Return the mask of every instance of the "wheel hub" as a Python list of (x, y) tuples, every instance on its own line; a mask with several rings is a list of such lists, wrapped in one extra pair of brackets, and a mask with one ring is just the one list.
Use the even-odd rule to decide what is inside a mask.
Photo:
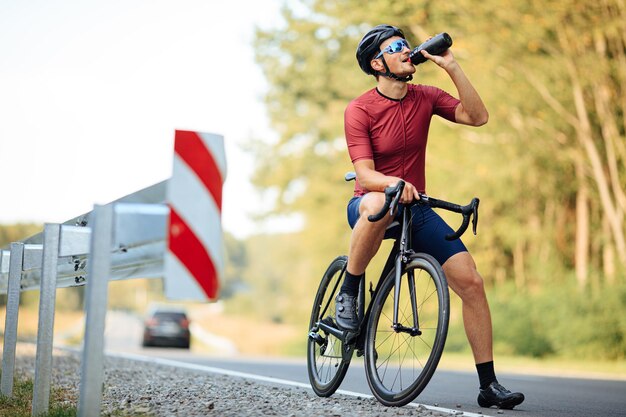
[(398, 333), (407, 333), (411, 335), (413, 337), (417, 336), (422, 335), (422, 331), (417, 328), (413, 327), (409, 328), (404, 326), (400, 324), (394, 324), (392, 327), (395, 332)]

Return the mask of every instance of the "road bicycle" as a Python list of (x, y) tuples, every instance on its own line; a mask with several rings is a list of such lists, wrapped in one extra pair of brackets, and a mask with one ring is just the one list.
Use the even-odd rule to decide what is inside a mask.
[[(356, 331), (343, 330), (335, 322), (335, 300), (346, 270), (347, 256), (340, 256), (333, 260), (323, 276), (314, 301), (309, 327), (307, 353), (307, 364), (309, 379), (314, 392), (321, 397), (331, 396), (339, 387), (345, 376), (355, 350), (358, 356), (364, 356), (367, 381), (374, 396), (383, 404), (390, 406), (402, 406), (414, 400), (428, 384), (440, 360), (446, 340), (449, 320), (449, 295), (447, 281), (441, 266), (431, 255), (411, 251), (411, 207), (416, 204), (439, 208), (462, 214), (463, 220), (458, 230), (445, 237), (449, 240), (457, 239), (467, 230), (471, 219), (475, 235), (477, 226), (479, 200), (475, 197), (466, 207), (420, 194), (420, 199), (408, 204), (398, 204), (405, 184), (400, 180), (396, 186), (385, 188), (385, 204), (379, 213), (368, 217), (369, 221), (379, 221), (389, 212), (395, 219), (387, 229), (385, 237), (394, 239), (392, 248), (375, 288), (371, 280), (369, 285), (370, 303), (366, 306), (365, 279), (361, 280), (358, 296), (358, 309), (359, 325)], [(346, 181), (356, 179), (355, 172), (346, 174)]]

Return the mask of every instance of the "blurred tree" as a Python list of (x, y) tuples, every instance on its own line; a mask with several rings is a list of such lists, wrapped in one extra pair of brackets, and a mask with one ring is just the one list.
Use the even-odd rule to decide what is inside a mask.
[(248, 264), (248, 258), (245, 243), (237, 239), (232, 235), (228, 233), (224, 233), (225, 258), (225, 264), (224, 279), (220, 291), (220, 299), (225, 299), (233, 296), (236, 292), (245, 290), (245, 286), (243, 278)]
[(16, 242), (21, 241), (43, 230), (43, 226), (41, 224), (31, 223), (14, 223), (16, 224), (4, 225), (0, 225), (0, 248), (8, 249), (11, 242)]
[[(431, 194), (460, 200), (480, 191), (487, 228), (481, 228), (481, 239), (476, 244), (478, 256), (496, 282), (512, 275), (520, 287), (537, 280), (532, 277), (574, 267), (581, 285), (585, 285), (590, 265), (612, 279), (626, 259), (623, 218), (625, 209), (624, 82), (626, 61), (624, 51), (624, 7), (616, 0), (599, 2), (570, 0), (559, 2), (513, 2), (461, 0), (452, 4), (420, 0), (392, 4), (382, 0), (368, 2), (315, 0), (296, 3), (284, 8), (285, 29), (257, 32), (257, 57), (272, 87), (266, 97), (271, 119), (280, 136), (279, 142), (259, 148), (260, 161), (255, 179), (258, 187), (278, 189), (277, 213), (298, 211), (306, 214), (306, 232), (314, 242), (324, 242), (329, 254), (346, 247), (345, 203), (352, 187), (340, 184), (342, 174), (351, 168), (343, 136), (343, 110), (350, 100), (374, 85), (373, 80), (360, 72), (353, 55), (360, 37), (374, 25), (385, 21), (406, 29), (408, 40), (422, 40), (431, 34), (446, 30), (454, 37), (454, 52), (486, 102), (492, 116), (488, 128), (477, 130), (436, 123), (432, 129), (427, 174)], [(425, 64), (419, 67), (414, 82), (438, 85), (452, 93), (456, 92), (439, 69)], [(544, 271), (536, 265), (553, 264), (554, 268)]]
[[(258, 188), (278, 190), (278, 197), (274, 213), (289, 213), (295, 211), (305, 213), (306, 223), (300, 241), (314, 267), (316, 281), (335, 254), (346, 252), (350, 233), (345, 217), (346, 204), (352, 193), (353, 185), (343, 182), (343, 175), (353, 168), (347, 153), (343, 131), (343, 112), (349, 101), (374, 85), (374, 79), (363, 74), (356, 63), (354, 52), (361, 37), (369, 28), (381, 21), (393, 21), (397, 25), (410, 28), (408, 32), (419, 32), (422, 39), (433, 30), (425, 30), (419, 23), (426, 21), (421, 12), (410, 14), (408, 10), (419, 10), (415, 1), (406, 3), (406, 7), (388, 6), (386, 2), (376, 1), (365, 4), (355, 1), (314, 1), (283, 8), (286, 29), (258, 32), (256, 41), (257, 59), (263, 68), (271, 86), (266, 98), (269, 113), (275, 128), (280, 134), (279, 142), (257, 147), (258, 165), (254, 178)], [(424, 71), (427, 81), (446, 79), (431, 68)], [(368, 22), (365, 16), (377, 16), (377, 20)], [(411, 38), (418, 38), (414, 33), (409, 33)]]
[[(502, 126), (503, 131), (514, 132), (525, 146), (517, 151), (521, 158), (526, 152), (531, 158), (530, 168), (539, 172), (538, 182), (531, 184), (529, 196), (539, 199), (536, 209), (528, 211), (526, 224), (532, 229), (552, 232), (537, 234), (533, 242), (524, 240), (522, 245), (529, 250), (546, 245), (538, 242), (547, 237), (557, 243), (557, 248), (574, 267), (579, 285), (583, 288), (587, 283), (590, 269), (602, 270), (610, 283), (614, 280), (620, 265), (626, 264), (626, 253), (624, 216), (626, 209), (626, 148), (625, 144), (626, 80), (626, 9), (621, 1), (566, 0), (557, 2), (512, 2), (506, 8), (491, 2), (477, 4), (477, 12), (494, 17), (487, 22), (483, 19), (472, 19), (484, 39), (496, 39), (499, 47), (489, 49), (497, 61), (494, 73), (523, 94), (498, 89), (500, 96), (507, 99), (507, 120), (511, 127)], [(543, 218), (532, 219), (543, 211)]]
[[(626, 330), (619, 309), (609, 314), (600, 300), (615, 292), (614, 305), (623, 310), (623, 287), (626, 280), (626, 140), (626, 7), (622, 0), (562, 0), (557, 2), (482, 0), (461, 0), (446, 3), (429, 0), (406, 0), (402, 2), (342, 0), (293, 0), (283, 8), (284, 28), (256, 32), (257, 59), (271, 85), (265, 98), (272, 123), (281, 138), (270, 145), (257, 144), (256, 186), (278, 195), (273, 213), (302, 213), (306, 221), (303, 232), (289, 242), (289, 256), (275, 258), (277, 270), (288, 263), (299, 267), (298, 281), (311, 296), (322, 273), (334, 255), (347, 252), (350, 231), (345, 221), (345, 207), (353, 188), (342, 181), (344, 172), (352, 169), (343, 134), (343, 112), (349, 101), (375, 85), (374, 79), (361, 73), (353, 54), (361, 37), (374, 25), (388, 22), (404, 29), (408, 39), (414, 45), (434, 34), (445, 31), (452, 35), (455, 56), (483, 98), (491, 114), (488, 126), (476, 129), (434, 120), (429, 139), (427, 165), (427, 188), (430, 195), (463, 203), (475, 194), (481, 198), (479, 237), (464, 236), (489, 286), (516, 289), (493, 306), (502, 314), (509, 306), (511, 294), (525, 294), (509, 318), (519, 317), (526, 302), (539, 303), (525, 322), (535, 325), (531, 341), (516, 352), (541, 356), (554, 352), (590, 353), (599, 337), (605, 346), (603, 357), (625, 357)], [(456, 95), (456, 90), (443, 71), (430, 63), (418, 66), (413, 83), (435, 85)], [(567, 346), (566, 335), (575, 321), (584, 327), (590, 323), (612, 323), (609, 332), (590, 331), (576, 341), (587, 346)], [(568, 308), (568, 325), (563, 324), (555, 306), (572, 302), (573, 293), (560, 290), (578, 286), (577, 304), (598, 315), (592, 320)], [(501, 333), (510, 347), (526, 336), (522, 321)], [(544, 313), (551, 325), (540, 325)], [(459, 219), (443, 214), (453, 225)]]

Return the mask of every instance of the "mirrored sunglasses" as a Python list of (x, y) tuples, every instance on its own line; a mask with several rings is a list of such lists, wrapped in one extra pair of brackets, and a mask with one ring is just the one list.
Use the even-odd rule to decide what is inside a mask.
[(390, 44), (377, 55), (374, 59), (377, 59), (381, 57), (384, 53), (393, 54), (401, 52), (405, 47), (409, 49), (410, 49), (409, 43), (404, 39), (399, 39), (397, 40), (396, 40)]

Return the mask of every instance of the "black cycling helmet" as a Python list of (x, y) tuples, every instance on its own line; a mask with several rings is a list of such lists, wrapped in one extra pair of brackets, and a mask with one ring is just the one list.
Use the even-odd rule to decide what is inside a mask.
[(360, 67), (367, 75), (381, 75), (393, 78), (402, 81), (410, 81), (413, 76), (404, 77), (400, 77), (390, 72), (383, 56), (383, 63), (387, 72), (383, 73), (374, 70), (370, 64), (371, 60), (380, 52), (380, 45), (386, 40), (394, 36), (405, 38), (403, 31), (395, 26), (387, 25), (378, 25), (372, 29), (363, 37), (358, 46), (356, 52), (356, 57)]

